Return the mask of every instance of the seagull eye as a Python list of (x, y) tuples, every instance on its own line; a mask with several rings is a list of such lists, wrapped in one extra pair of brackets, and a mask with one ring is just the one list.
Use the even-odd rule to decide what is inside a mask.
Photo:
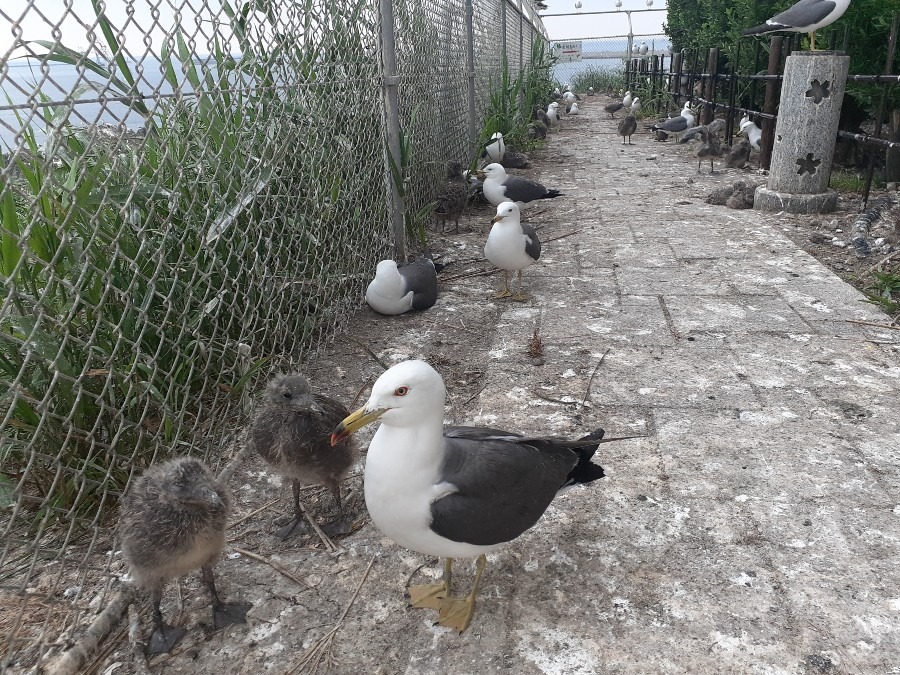
[(403, 397), (404, 396), (408, 393), (409, 389), (407, 386), (400, 386), (395, 390), (394, 395), (399, 397)]
[(284, 391), (282, 394), (282, 396), (286, 399), (291, 399), (292, 397), (292, 393), (289, 391)]

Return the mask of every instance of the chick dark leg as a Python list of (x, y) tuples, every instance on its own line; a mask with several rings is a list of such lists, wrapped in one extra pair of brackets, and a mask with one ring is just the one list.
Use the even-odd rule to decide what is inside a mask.
[(503, 298), (510, 297), (512, 294), (509, 288), (509, 271), (504, 269), (504, 289), (496, 293), (493, 297), (498, 299)]
[(465, 598), (456, 598), (446, 597), (442, 602), (440, 607), (438, 623), (443, 626), (452, 628), (462, 633), (469, 625), (474, 614), (476, 597), (482, 575), (486, 565), (486, 558), (483, 554), (478, 557), (476, 564), (476, 574), (471, 591)]
[(303, 511), (300, 505), (300, 490), (301, 486), (298, 482), (294, 481), (292, 486), (294, 509), (294, 515), (285, 525), (274, 532), (275, 536), (282, 540), (286, 540), (296, 535), (309, 533), (309, 526), (304, 517)]
[(522, 270), (517, 270), (518, 282), (518, 286), (516, 294), (512, 296), (512, 300), (522, 302), (530, 300), (532, 296), (522, 293)]
[(351, 523), (346, 519), (341, 498), (340, 483), (336, 482), (329, 486), (338, 510), (338, 518), (322, 526), (323, 532), (330, 537), (349, 534), (352, 530)]
[(245, 603), (223, 603), (220, 599), (216, 590), (212, 565), (209, 564), (202, 567), (202, 576), (211, 596), (213, 625), (217, 629), (234, 624), (242, 624), (246, 623), (246, 614), (253, 604)]
[(423, 608), (440, 609), (441, 605), (445, 598), (449, 596), (452, 571), (452, 558), (446, 558), (442, 581), (440, 584), (431, 584), (411, 586), (408, 589), (410, 596), (410, 603), (413, 608)]
[(165, 624), (160, 607), (162, 588), (160, 587), (153, 590), (151, 594), (153, 608), (154, 630), (146, 647), (145, 652), (147, 656), (170, 652), (186, 633), (184, 629)]

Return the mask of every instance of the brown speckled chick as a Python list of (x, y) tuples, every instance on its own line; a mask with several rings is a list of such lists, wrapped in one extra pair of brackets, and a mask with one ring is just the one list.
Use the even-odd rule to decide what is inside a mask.
[(305, 485), (323, 485), (331, 491), (340, 514), (337, 519), (323, 526), (322, 531), (331, 536), (349, 533), (352, 525), (344, 517), (340, 488), (340, 483), (356, 460), (356, 452), (349, 440), (330, 447), (330, 433), (350, 412), (337, 401), (326, 396), (313, 393), (305, 377), (297, 373), (276, 375), (267, 385), (249, 432), (249, 442), (253, 448), (276, 472), (292, 481), (294, 504), (294, 517), (274, 534), (283, 540), (307, 530), (299, 500), (300, 488)]
[(224, 546), (230, 496), (224, 485), (217, 481), (205, 464), (193, 458), (180, 458), (151, 466), (133, 482), (121, 501), (118, 530), (123, 555), (136, 585), (150, 592), (153, 604), (155, 629), (147, 646), (147, 654), (169, 652), (187, 631), (163, 623), (160, 605), (164, 584), (199, 567), (212, 599), (213, 624), (217, 628), (236, 623), (244, 623), (249, 604), (226, 604), (221, 602), (215, 588), (213, 568)]

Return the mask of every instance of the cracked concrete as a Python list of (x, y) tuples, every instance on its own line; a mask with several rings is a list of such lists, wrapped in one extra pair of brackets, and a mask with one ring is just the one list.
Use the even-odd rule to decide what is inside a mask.
[[(524, 213), (544, 239), (578, 229), (577, 233), (545, 244), (542, 262), (525, 273), (525, 288), (535, 296), (527, 305), (487, 300), (500, 277), (472, 276), (444, 282), (437, 306), (423, 314), (380, 318), (363, 308), (348, 329), (386, 362), (425, 356), (443, 373), (450, 391), (447, 419), (538, 433), (577, 435), (601, 425), (612, 436), (640, 434), (646, 438), (601, 446), (598, 456), (608, 477), (559, 497), (536, 527), (490, 557), (472, 626), (463, 636), (433, 625), (434, 612), (407, 609), (404, 588), (410, 578), (437, 578), (441, 565), (395, 546), (366, 522), (358, 472), (347, 481), (360, 529), (342, 541), (348, 552), (332, 560), (310, 541), (280, 543), (270, 537), (272, 510), (244, 521), (229, 543), (280, 562), (307, 583), (305, 587), (234, 551), (217, 568), (223, 595), (253, 601), (249, 625), (205, 634), (206, 600), (195, 578), (184, 580), (189, 638), (179, 653), (151, 664), (160, 673), (286, 673), (336, 624), (373, 556), (376, 562), (333, 641), (334, 672), (391, 674), (500, 673), (569, 675), (667, 673), (900, 673), (900, 413), (900, 332), (857, 322), (887, 322), (862, 296), (781, 234), (778, 216), (703, 204), (705, 194), (741, 172), (698, 175), (685, 147), (656, 143), (643, 131), (623, 148), (599, 98), (587, 99), (580, 117), (564, 120), (527, 174), (567, 195)], [(315, 384), (348, 401), (381, 370), (356, 344), (339, 339), (308, 368)], [(481, 251), (492, 210), (470, 211), (465, 222), (474, 231), (436, 240), (434, 248), (454, 261), (442, 277), (487, 268)], [(290, 507), (287, 492), (253, 458), (233, 478), (238, 518), (279, 495), (283, 511)], [(525, 351), (536, 327), (543, 343), (543, 365), (535, 365)], [(471, 564), (462, 562), (454, 579), (466, 585)]]

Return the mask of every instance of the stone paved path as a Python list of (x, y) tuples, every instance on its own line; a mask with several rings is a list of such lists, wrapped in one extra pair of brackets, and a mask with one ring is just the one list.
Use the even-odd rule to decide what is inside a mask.
[[(528, 214), (544, 236), (579, 229), (579, 233), (546, 243), (541, 264), (525, 273), (526, 288), (536, 296), (527, 305), (487, 301), (499, 277), (475, 277), (443, 285), (440, 303), (427, 313), (393, 319), (386, 337), (374, 329), (386, 321), (363, 310), (351, 328), (385, 361), (422, 357), (442, 348), (458, 374), (478, 370), (481, 395), (452, 396), (448, 417), (529, 432), (578, 434), (602, 425), (610, 435), (643, 435), (647, 438), (602, 446), (598, 457), (609, 475), (589, 489), (575, 489), (559, 499), (532, 531), (490, 557), (474, 622), (463, 636), (432, 626), (433, 612), (406, 609), (403, 589), (414, 571), (419, 580), (437, 575), (440, 566), (399, 548), (368, 524), (343, 541), (349, 551), (336, 562), (319, 551), (272, 543), (265, 535), (271, 513), (249, 520), (234, 545), (253, 549), (302, 575), (309, 589), (237, 554), (219, 565), (226, 594), (254, 601), (250, 627), (227, 629), (165, 663), (159, 672), (285, 672), (336, 622), (372, 556), (377, 560), (335, 642), (336, 673), (473, 674), (900, 673), (900, 333), (845, 321), (886, 322), (859, 294), (781, 234), (777, 215), (707, 206), (702, 197), (737, 174), (698, 175), (686, 148), (656, 143), (644, 132), (624, 148), (595, 98), (536, 154), (532, 176), (567, 195)], [(352, 394), (379, 368), (341, 341), (311, 369)], [(242, 513), (280, 493), (257, 465), (234, 478)], [(460, 236), (450, 251), (459, 258), (478, 259), (491, 214), (485, 210), (467, 219), (478, 231)], [(543, 341), (544, 365), (533, 365), (524, 352), (536, 328)], [(468, 565), (461, 563), (455, 577), (464, 589)], [(206, 610), (199, 590), (196, 617)]]

